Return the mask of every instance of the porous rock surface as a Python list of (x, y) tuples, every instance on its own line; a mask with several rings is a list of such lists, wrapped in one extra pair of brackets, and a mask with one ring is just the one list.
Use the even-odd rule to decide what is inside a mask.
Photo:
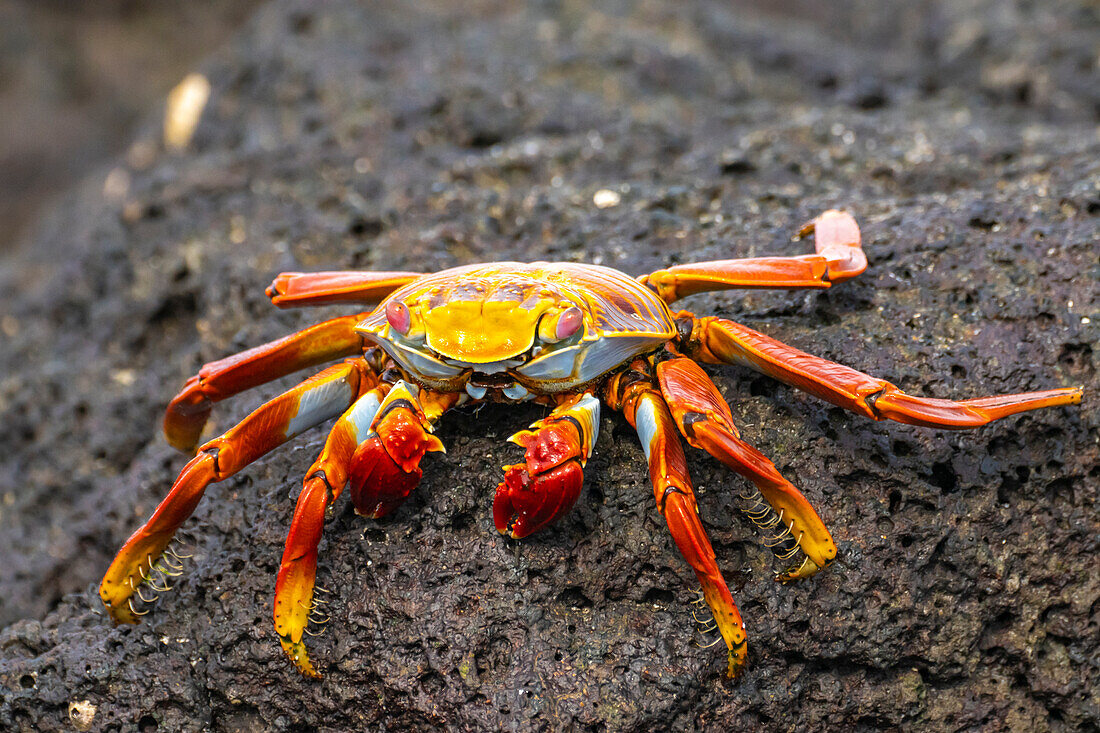
[[(0, 549), (0, 730), (194, 730), (965, 730), (1094, 731), (1100, 728), (1100, 477), (1097, 337), (1100, 332), (1100, 170), (1095, 3), (980, 1), (889, 5), (871, 15), (868, 3), (774, 2), (765, 16), (746, 2), (331, 3), (275, 2), (263, 8), (235, 41), (201, 66), (215, 90), (190, 150), (119, 160), (130, 187), (105, 198), (101, 175), (78, 186), (0, 271)], [(503, 439), (541, 414), (537, 408), (491, 407), (449, 415), (439, 431), (450, 452), (426, 459), (423, 482), (405, 506), (383, 521), (363, 521), (341, 502), (322, 539), (319, 583), (333, 592), (328, 634), (310, 642), (324, 681), (303, 680), (284, 659), (270, 622), (274, 579), (300, 478), (324, 440), (316, 430), (210, 490), (191, 521), (187, 571), (140, 626), (112, 628), (93, 589), (122, 541), (149, 515), (185, 461), (159, 434), (159, 414), (176, 388), (204, 362), (266, 341), (340, 311), (275, 311), (262, 290), (278, 271), (353, 268), (425, 270), (506, 258), (592, 261), (640, 274), (673, 262), (806, 251), (790, 234), (820, 211), (847, 208), (863, 224), (869, 271), (831, 291), (698, 295), (686, 307), (743, 321), (796, 346), (890, 379), (913, 393), (952, 398), (1084, 384), (1085, 404), (1012, 418), (978, 431), (953, 433), (866, 421), (741, 368), (712, 369), (744, 432), (813, 502), (834, 534), (844, 561), (809, 581), (786, 587), (771, 580), (778, 565), (740, 510), (741, 481), (698, 451), (688, 452), (704, 521), (749, 629), (749, 666), (739, 683), (723, 679), (724, 655), (690, 618), (697, 585), (656, 511), (638, 443), (621, 417), (606, 410), (581, 501), (560, 525), (517, 543), (495, 533), (489, 508), (500, 465), (520, 457)], [(211, 428), (222, 431), (293, 378), (217, 406)], [(154, 113), (136, 145), (155, 145), (159, 124)], [(599, 189), (617, 192), (617, 206), (594, 206)]]

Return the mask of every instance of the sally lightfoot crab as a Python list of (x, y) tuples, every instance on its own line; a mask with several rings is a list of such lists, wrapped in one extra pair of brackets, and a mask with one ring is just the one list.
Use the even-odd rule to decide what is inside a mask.
[[(1079, 403), (1083, 390), (1071, 388), (958, 401), (911, 396), (891, 383), (797, 350), (730, 320), (671, 311), (668, 305), (688, 294), (734, 288), (825, 288), (861, 273), (867, 266), (855, 220), (845, 212), (827, 211), (800, 232), (814, 235), (816, 254), (719, 261), (676, 266), (636, 278), (606, 267), (568, 263), (500, 263), (459, 267), (434, 274), (341, 272), (281, 274), (266, 292), (279, 307), (345, 303), (371, 307), (204, 366), (170, 403), (163, 426), (172, 446), (195, 453), (151, 518), (128, 539), (102, 578), (100, 596), (115, 622), (136, 623), (146, 612), (143, 585), (159, 591), (158, 578), (179, 568), (169, 544), (211, 483), (225, 479), (284, 442), (328, 420), (336, 420), (298, 498), (276, 582), (274, 624), (284, 651), (304, 675), (318, 677), (302, 641), (313, 613), (317, 551), (327, 509), (348, 485), (355, 512), (377, 519), (399, 507), (421, 478), (420, 462), (427, 452), (444, 451), (433, 430), (445, 411), (482, 402), (537, 402), (551, 409), (547, 416), (510, 439), (525, 449), (524, 463), (506, 466), (492, 505), (495, 528), (516, 539), (527, 536), (569, 512), (581, 490), (584, 467), (596, 441), (601, 403), (621, 412), (636, 430), (648, 462), (657, 507), (682, 555), (694, 570), (728, 652), (728, 674), (735, 677), (746, 659), (746, 632), (700, 519), (680, 438), (705, 451), (753, 484), (759, 493), (749, 517), (774, 531), (767, 544), (782, 558), (802, 558), (776, 579), (786, 581), (809, 577), (837, 559), (837, 547), (815, 509), (763, 454), (741, 440), (727, 404), (698, 362), (747, 366), (841, 407), (874, 419), (949, 429), (973, 428), (1006, 416), (1038, 408)], [(268, 402), (225, 433), (195, 448), (213, 404), (255, 386), (340, 357), (345, 359)]]

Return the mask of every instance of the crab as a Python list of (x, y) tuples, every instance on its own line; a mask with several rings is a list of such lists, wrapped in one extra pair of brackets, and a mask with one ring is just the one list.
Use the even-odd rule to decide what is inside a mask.
[[(798, 232), (814, 238), (816, 254), (725, 260), (675, 266), (635, 278), (605, 266), (571, 263), (498, 263), (463, 266), (432, 274), (408, 272), (281, 273), (266, 292), (277, 307), (357, 303), (362, 312), (333, 319), (203, 367), (170, 403), (163, 424), (169, 443), (194, 455), (147, 522), (126, 541), (101, 580), (100, 596), (115, 623), (135, 623), (150, 610), (142, 589), (164, 590), (164, 578), (181, 570), (172, 540), (209, 485), (225, 479), (302, 432), (335, 418), (320, 455), (304, 476), (274, 588), (274, 626), (284, 652), (304, 676), (318, 677), (303, 640), (311, 621), (318, 621), (314, 596), (319, 544), (327, 510), (348, 486), (355, 512), (375, 519), (401, 506), (422, 476), (420, 464), (426, 453), (445, 450), (433, 432), (444, 413), (467, 404), (534, 402), (548, 407), (550, 414), (509, 438), (525, 450), (522, 463), (505, 466), (492, 506), (496, 530), (517, 540), (545, 527), (569, 512), (581, 492), (584, 467), (596, 444), (602, 404), (621, 413), (637, 433), (648, 464), (656, 505), (683, 557), (694, 571), (727, 651), (726, 673), (735, 678), (747, 660), (746, 631), (700, 518), (681, 439), (714, 457), (756, 487), (749, 515), (756, 524), (775, 531), (766, 543), (791, 566), (775, 578), (784, 582), (807, 578), (836, 561), (838, 549), (818, 513), (768, 458), (741, 438), (727, 403), (699, 363), (746, 366), (867, 418), (945, 429), (971, 429), (1026, 410), (1080, 403), (1081, 387), (954, 401), (909, 395), (890, 382), (800, 351), (734, 321), (669, 309), (677, 299), (696, 293), (737, 288), (826, 288), (860, 274), (867, 266), (857, 222), (847, 212), (826, 211)], [(266, 403), (223, 434), (197, 446), (214, 403), (271, 380), (341, 358), (345, 358)]]

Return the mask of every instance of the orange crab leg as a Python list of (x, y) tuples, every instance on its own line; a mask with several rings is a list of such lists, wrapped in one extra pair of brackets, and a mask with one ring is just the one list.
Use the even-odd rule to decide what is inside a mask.
[(694, 293), (732, 289), (785, 288), (829, 288), (831, 284), (856, 276), (865, 270), (868, 262), (861, 248), (861, 235), (855, 220), (845, 212), (830, 209), (799, 230), (802, 236), (815, 233), (815, 255), (734, 259), (673, 266), (639, 278), (668, 303)]
[[(311, 615), (317, 610), (314, 595), (318, 546), (322, 533), (326, 509), (340, 494), (350, 478), (353, 500), (357, 509), (368, 504), (382, 514), (400, 504), (420, 477), (419, 461), (427, 450), (442, 450), (442, 443), (425, 431), (450, 407), (458, 403), (460, 396), (454, 394), (418, 393), (417, 388), (401, 381), (391, 386), (383, 383), (363, 395), (336, 422), (318, 459), (309, 470), (296, 507), (277, 579), (274, 609), (275, 628), (285, 653), (304, 675), (316, 678), (321, 676), (313, 667), (303, 640)], [(396, 459), (387, 452), (387, 445), (395, 451)]]
[(526, 536), (557, 520), (571, 509), (579, 496), (583, 483), (583, 470), (597, 438), (599, 425), (599, 400), (589, 392), (567, 397), (545, 418), (510, 437), (509, 441), (525, 448), (525, 463), (505, 466), (505, 478), (497, 487), (493, 508), (494, 524), (499, 532), (518, 539)]
[(317, 550), (321, 537), (327, 508), (334, 499), (330, 488), (322, 476), (315, 476), (307, 480), (298, 498), (277, 577), (274, 607), (274, 626), (284, 652), (303, 675), (314, 678), (322, 676), (313, 667), (303, 640), (311, 615), (316, 607), (313, 599), (315, 586), (317, 563)]
[(397, 289), (423, 276), (423, 273), (401, 272), (375, 272), (336, 271), (332, 272), (300, 273), (293, 272), (279, 274), (266, 291), (275, 306), (290, 307), (326, 305), (340, 303), (377, 304)]
[(361, 441), (350, 459), (349, 470), (352, 500), (356, 513), (373, 518), (380, 518), (400, 506), (419, 482), (423, 472), (419, 464), (426, 452), (445, 452), (444, 445), (430, 432), (442, 413), (466, 398), (465, 393), (437, 393), (419, 389), (414, 385), (399, 380), (389, 391), (379, 408), (365, 439)]
[(647, 459), (657, 504), (682, 555), (695, 571), (703, 589), (704, 597), (728, 649), (727, 675), (732, 678), (738, 674), (745, 662), (747, 647), (744, 623), (718, 567), (714, 552), (701, 522), (686, 466), (686, 460), (669, 410), (659, 392), (644, 380), (626, 384), (627, 376), (617, 375), (608, 384), (606, 398), (613, 408), (621, 410), (630, 424), (636, 428)]
[(328, 506), (340, 496), (348, 478), (348, 467), (357, 445), (365, 439), (381, 404), (390, 387), (386, 384), (381, 384), (363, 395), (338, 419), (328, 436), (321, 454), (307, 473), (302, 490), (298, 498), (277, 578), (274, 606), (274, 625), (285, 653), (305, 676), (320, 677), (311, 663), (302, 639), (315, 608), (314, 591), (319, 544)]
[(182, 471), (169, 493), (162, 501), (148, 521), (127, 540), (108, 569), (100, 585), (100, 595), (112, 618), (120, 623), (136, 623), (140, 614), (134, 610), (132, 597), (143, 582), (147, 581), (150, 571), (180, 526), (193, 512), (208, 485), (225, 479), (287, 440), (325, 420), (340, 414), (357, 396), (362, 382), (376, 378), (361, 358), (331, 367), (263, 405), (226, 433), (206, 443)]
[(671, 410), (674, 421), (689, 444), (707, 452), (735, 472), (751, 481), (776, 513), (764, 526), (779, 528), (777, 535), (771, 539), (770, 545), (777, 548), (785, 537), (791, 537), (806, 556), (800, 568), (778, 575), (776, 579), (784, 581), (807, 577), (832, 563), (837, 558), (837, 547), (821, 519), (800, 491), (780, 474), (772, 462), (755, 448), (741, 440), (728, 406), (707, 374), (692, 360), (682, 357), (660, 362), (656, 370), (662, 392)]
[(1040, 408), (1080, 403), (1083, 391), (1081, 387), (1058, 389), (957, 401), (919, 397), (906, 394), (892, 384), (842, 365), (805, 353), (737, 323), (719, 318), (707, 317), (696, 320), (687, 346), (689, 354), (708, 363), (729, 363), (747, 366), (841, 407), (876, 420), (887, 419), (907, 424), (948, 429), (964, 429), (978, 427), (1007, 416)]
[(215, 403), (256, 386), (282, 377), (304, 368), (342, 357), (361, 354), (364, 340), (355, 332), (355, 326), (366, 313), (332, 319), (274, 341), (205, 365), (185, 385), (169, 404), (164, 418), (163, 427), (169, 443), (181, 451), (192, 452)]

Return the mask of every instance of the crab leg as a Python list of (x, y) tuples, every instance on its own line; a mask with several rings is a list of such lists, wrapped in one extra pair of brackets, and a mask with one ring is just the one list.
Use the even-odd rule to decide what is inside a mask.
[(285, 653), (305, 676), (320, 677), (310, 662), (303, 638), (313, 609), (318, 545), (321, 538), (327, 507), (342, 493), (348, 477), (348, 467), (356, 447), (370, 432), (370, 427), (389, 388), (387, 384), (381, 384), (360, 397), (337, 421), (330, 432), (320, 455), (307, 473), (302, 491), (299, 495), (277, 578), (274, 607), (274, 625)]
[(710, 363), (730, 363), (749, 367), (841, 407), (876, 420), (887, 419), (907, 424), (948, 429), (964, 429), (978, 427), (1007, 416), (1040, 408), (1080, 403), (1083, 389), (1079, 387), (989, 397), (959, 401), (918, 397), (907, 394), (889, 382), (796, 349), (732, 321), (711, 317), (696, 319), (687, 348), (691, 356)]
[(718, 567), (714, 552), (701, 522), (686, 466), (686, 460), (669, 410), (659, 392), (644, 380), (627, 384), (625, 375), (617, 375), (607, 385), (605, 397), (612, 407), (621, 410), (630, 424), (635, 427), (647, 459), (657, 504), (682, 555), (693, 568), (702, 586), (705, 600), (728, 649), (727, 675), (734, 678), (745, 664), (747, 645), (744, 623)]
[(784, 581), (807, 577), (836, 560), (837, 549), (833, 539), (816, 512), (799, 490), (782, 476), (770, 460), (750, 445), (741, 440), (728, 406), (707, 374), (692, 360), (682, 357), (660, 362), (656, 368), (660, 386), (678, 428), (690, 445), (706, 451), (735, 472), (751, 481), (775, 512), (775, 518), (766, 524), (779, 527), (779, 533), (772, 539), (773, 547), (781, 544), (780, 538), (791, 537), (806, 556), (801, 566), (777, 576), (777, 580)]
[(514, 538), (522, 538), (555, 521), (570, 510), (579, 496), (583, 481), (583, 469), (598, 437), (600, 402), (593, 394), (584, 393), (565, 398), (549, 415), (510, 437), (509, 441), (525, 448), (525, 463), (504, 466), (505, 478), (497, 487), (493, 508), (494, 523), (498, 531)]
[(694, 293), (732, 289), (791, 288), (828, 288), (832, 284), (862, 273), (868, 264), (861, 247), (860, 231), (854, 219), (844, 211), (828, 210), (801, 229), (799, 234), (804, 236), (814, 232), (816, 254), (786, 257), (770, 257), (724, 260), (673, 266), (639, 278), (668, 303)]
[(376, 378), (361, 358), (328, 368), (294, 388), (266, 403), (224, 434), (206, 443), (182, 471), (169, 493), (161, 502), (148, 521), (127, 540), (108, 569), (100, 585), (100, 595), (115, 622), (136, 623), (138, 614), (132, 609), (132, 597), (183, 522), (192, 514), (208, 485), (225, 479), (292, 437), (338, 414), (349, 406), (358, 394), (362, 384)]
[(341, 357), (359, 355), (363, 349), (363, 341), (354, 328), (366, 313), (332, 319), (274, 341), (205, 365), (185, 385), (169, 404), (163, 422), (164, 431), (169, 442), (173, 447), (186, 452), (193, 451), (212, 409), (213, 404), (256, 386), (282, 377), (304, 368), (317, 365)]
[(426, 452), (445, 452), (444, 445), (430, 432), (442, 413), (465, 399), (465, 393), (438, 393), (420, 389), (415, 385), (399, 380), (389, 391), (379, 408), (365, 439), (359, 443), (350, 460), (348, 471), (351, 483), (351, 498), (357, 514), (378, 518), (388, 514), (403, 503), (423, 475), (419, 463)]
[(291, 307), (325, 305), (337, 303), (377, 304), (387, 297), (390, 293), (422, 276), (422, 273), (402, 272), (375, 272), (335, 271), (333, 272), (303, 273), (292, 272), (279, 274), (266, 291), (275, 306), (282, 307)]

